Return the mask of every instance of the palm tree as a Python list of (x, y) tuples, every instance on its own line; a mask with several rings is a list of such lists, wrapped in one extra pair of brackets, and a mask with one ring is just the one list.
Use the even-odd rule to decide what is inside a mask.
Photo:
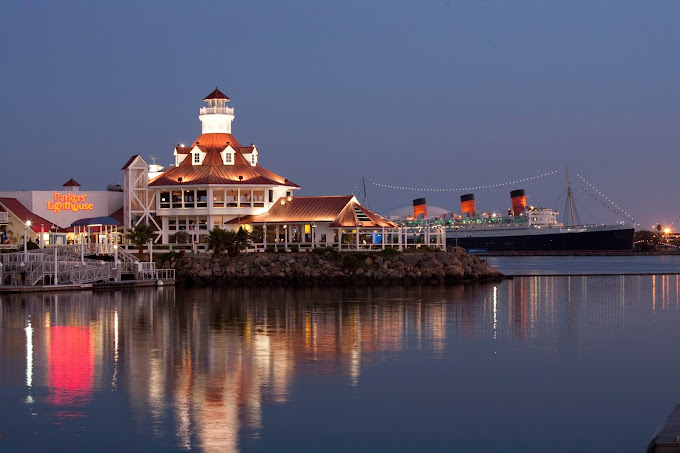
[(214, 253), (217, 254), (221, 253), (228, 248), (231, 243), (235, 234), (233, 231), (227, 231), (217, 227), (209, 232), (206, 237), (206, 241), (208, 245), (208, 248), (214, 250)]
[(221, 253), (226, 250), (232, 255), (238, 255), (241, 250), (245, 250), (248, 246), (250, 242), (250, 234), (245, 229), (240, 228), (238, 232), (222, 230), (222, 229), (218, 227), (211, 231), (210, 231), (206, 238), (209, 249), (212, 249), (217, 254)]
[(129, 240), (139, 248), (139, 254), (142, 254), (144, 245), (150, 241), (155, 235), (156, 230), (151, 226), (144, 224), (140, 224), (136, 226), (126, 234), (126, 238)]

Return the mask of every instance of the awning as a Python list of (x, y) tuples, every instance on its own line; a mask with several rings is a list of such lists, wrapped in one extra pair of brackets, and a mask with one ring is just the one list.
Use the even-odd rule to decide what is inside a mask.
[(119, 221), (111, 217), (105, 216), (100, 217), (86, 218), (80, 219), (72, 223), (71, 226), (80, 226), (103, 225), (120, 226), (121, 224)]

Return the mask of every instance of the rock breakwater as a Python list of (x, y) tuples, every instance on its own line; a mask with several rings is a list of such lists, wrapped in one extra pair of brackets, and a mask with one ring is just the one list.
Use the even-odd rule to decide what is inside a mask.
[(233, 257), (226, 255), (184, 255), (171, 253), (161, 256), (158, 261), (159, 268), (175, 268), (177, 284), (191, 285), (236, 285), (247, 286), (266, 285), (297, 286), (342, 286), (347, 285), (450, 284), (481, 281), (498, 281), (505, 277), (501, 273), (476, 256), (466, 254), (463, 248), (454, 248), (447, 252), (408, 252), (400, 253), (395, 251), (379, 252), (339, 252), (328, 249), (317, 249), (311, 253), (258, 253)]

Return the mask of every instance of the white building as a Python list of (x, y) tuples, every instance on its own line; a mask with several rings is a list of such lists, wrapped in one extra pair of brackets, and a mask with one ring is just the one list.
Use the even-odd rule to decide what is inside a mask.
[(226, 106), (229, 98), (216, 88), (205, 100), (209, 105), (200, 109), (199, 118), (202, 124), (202, 133), (190, 147), (178, 146), (174, 149), (175, 165), (167, 169), (148, 165), (140, 155), (134, 156), (124, 165), (124, 223), (127, 230), (143, 222), (154, 226), (160, 231), (156, 241), (165, 244), (174, 242), (174, 234), (183, 231), (191, 234), (194, 242), (200, 242), (201, 237), (216, 227), (224, 228), (226, 223), (239, 217), (261, 214), (268, 211), (280, 198), (292, 197), (294, 191), (299, 189), (298, 185), (262, 167), (259, 162), (259, 152), (255, 145), (242, 146), (231, 133), (231, 126), (234, 119), (234, 109)]

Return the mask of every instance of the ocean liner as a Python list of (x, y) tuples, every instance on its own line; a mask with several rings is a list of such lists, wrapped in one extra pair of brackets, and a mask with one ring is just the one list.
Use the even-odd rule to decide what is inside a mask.
[[(634, 225), (628, 223), (577, 225), (573, 224), (565, 225), (557, 219), (559, 212), (550, 208), (527, 206), (527, 198), (523, 189), (511, 191), (511, 207), (506, 214), (477, 212), (474, 194), (461, 195), (461, 215), (455, 215), (451, 213), (429, 217), (426, 199), (422, 198), (413, 201), (413, 216), (400, 219), (404, 225), (415, 226), (419, 225), (445, 229), (447, 246), (456, 246), (488, 253), (503, 252), (584, 252), (631, 251), (633, 246)], [(571, 212), (571, 219), (574, 219), (573, 199), (570, 185), (568, 184), (568, 208)]]

